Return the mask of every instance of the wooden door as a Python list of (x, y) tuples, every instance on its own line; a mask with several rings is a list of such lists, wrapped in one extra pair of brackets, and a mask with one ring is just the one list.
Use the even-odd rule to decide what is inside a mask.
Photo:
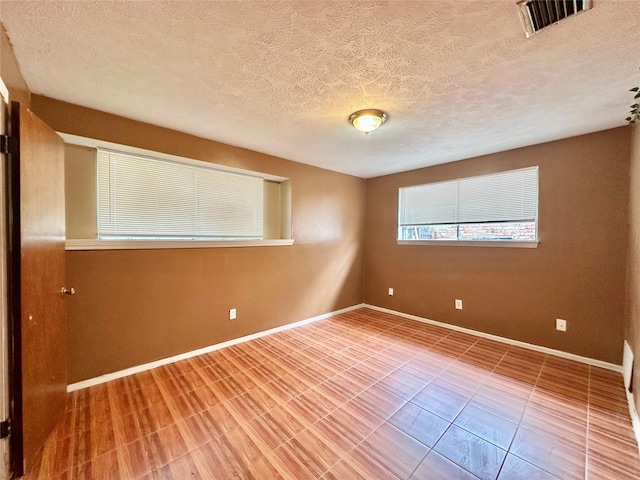
[(12, 377), (16, 380), (12, 394), (14, 405), (12, 416), (12, 447), (14, 474), (28, 471), (48, 436), (65, 412), (67, 379), (67, 334), (65, 300), (61, 290), (65, 283), (64, 143), (59, 136), (30, 111), (16, 102), (11, 103), (11, 135), (17, 143), (10, 155), (9, 237), (10, 309), (14, 344)]

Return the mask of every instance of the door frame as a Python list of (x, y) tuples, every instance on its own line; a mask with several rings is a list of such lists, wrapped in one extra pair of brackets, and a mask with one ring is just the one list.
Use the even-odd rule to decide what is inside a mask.
[[(10, 388), (9, 381), (10, 377), (9, 360), (10, 339), (8, 322), (7, 267), (7, 216), (5, 190), (6, 186), (6, 167), (9, 157), (0, 151), (0, 280), (0, 401), (0, 422), (10, 418)], [(0, 439), (0, 480), (8, 480), (12, 474), (10, 438)], [(0, 135), (5, 135), (7, 131), (10, 103), (8, 90), (0, 76)]]
[[(7, 312), (9, 347), (8, 351), (9, 359), (8, 365), (9, 373), (9, 419), (11, 427), (10, 444), (10, 467), (12, 478), (24, 475), (24, 463), (22, 413), (22, 340), (21, 313), (21, 232), (20, 199), (20, 158), (18, 145), (16, 152), (11, 153), (6, 163), (5, 184), (6, 218), (5, 223), (7, 227), (6, 244), (7, 274)], [(17, 102), (10, 103), (7, 135), (15, 136), (20, 120), (20, 108)]]

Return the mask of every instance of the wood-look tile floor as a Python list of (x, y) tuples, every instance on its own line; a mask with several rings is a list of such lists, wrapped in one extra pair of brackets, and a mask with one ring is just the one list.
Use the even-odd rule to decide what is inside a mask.
[(621, 375), (614, 372), (370, 310), (361, 309), (69, 394), (66, 417), (53, 433), (27, 480), (110, 479), (293, 479), (297, 480), (406, 479), (596, 479), (619, 480), (640, 478), (640, 462), (629, 416)]

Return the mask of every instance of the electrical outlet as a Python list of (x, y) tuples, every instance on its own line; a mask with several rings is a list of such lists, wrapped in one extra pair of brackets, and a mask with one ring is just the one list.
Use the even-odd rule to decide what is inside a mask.
[(231, 320), (235, 320), (236, 318), (236, 310), (235, 308), (231, 308), (229, 311), (229, 319)]
[(455, 299), (455, 309), (462, 310), (463, 308), (462, 304), (462, 300), (460, 299)]
[(567, 326), (567, 321), (563, 319), (556, 319), (556, 330), (564, 332), (566, 332)]
[(388, 294), (389, 296), (393, 296), (394, 294), (394, 290), (393, 288), (389, 288), (388, 290)]

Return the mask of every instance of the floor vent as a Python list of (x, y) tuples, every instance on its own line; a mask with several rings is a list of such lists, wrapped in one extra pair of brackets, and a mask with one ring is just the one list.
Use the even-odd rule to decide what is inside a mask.
[(522, 22), (527, 38), (531, 36), (538, 31), (544, 28), (557, 23), (566, 18), (579, 12), (591, 9), (591, 0), (523, 0), (517, 3), (520, 8)]

